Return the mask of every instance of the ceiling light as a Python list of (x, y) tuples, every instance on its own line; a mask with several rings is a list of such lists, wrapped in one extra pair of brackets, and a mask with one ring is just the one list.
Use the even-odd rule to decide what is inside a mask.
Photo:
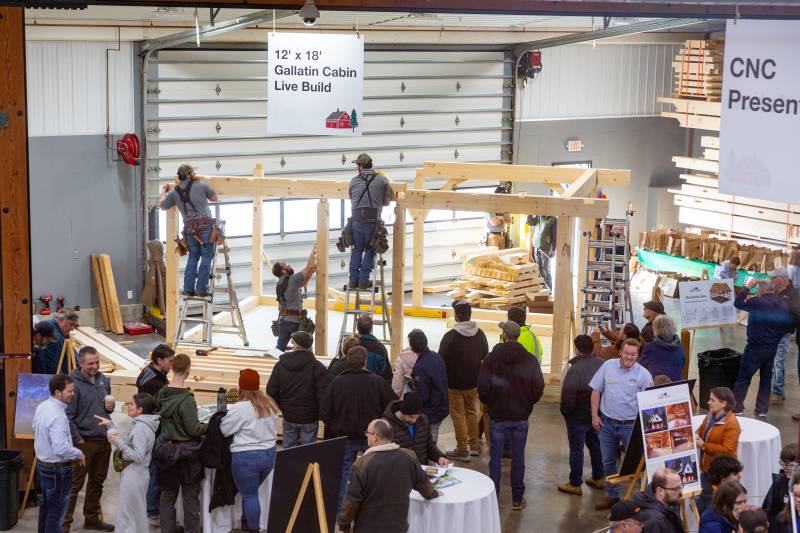
[(313, 0), (305, 0), (304, 4), (298, 12), (299, 17), (302, 19), (304, 25), (308, 26), (312, 26), (316, 24), (317, 20), (320, 16), (320, 11), (316, 6)]

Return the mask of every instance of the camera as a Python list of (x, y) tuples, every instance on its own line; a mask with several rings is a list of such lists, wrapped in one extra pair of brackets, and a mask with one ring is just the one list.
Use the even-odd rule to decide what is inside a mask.
[(320, 12), (314, 3), (314, 0), (306, 0), (304, 4), (298, 12), (298, 15), (306, 26), (311, 26), (315, 25), (317, 20), (320, 16)]

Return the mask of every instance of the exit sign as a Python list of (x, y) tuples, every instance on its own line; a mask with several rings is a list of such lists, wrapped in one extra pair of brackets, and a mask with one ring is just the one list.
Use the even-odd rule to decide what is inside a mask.
[(571, 139), (566, 141), (566, 148), (568, 152), (580, 152), (583, 147), (582, 141), (579, 139)]

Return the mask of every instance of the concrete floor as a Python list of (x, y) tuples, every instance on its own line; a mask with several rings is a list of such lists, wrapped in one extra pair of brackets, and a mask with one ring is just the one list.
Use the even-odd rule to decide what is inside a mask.
[[(567, 495), (556, 491), (556, 485), (568, 479), (568, 447), (563, 421), (556, 403), (541, 402), (536, 408), (532, 418), (526, 453), (526, 490), (527, 508), (520, 512), (511, 511), (509, 469), (504, 467), (500, 501), (500, 514), (503, 532), (545, 532), (584, 533), (603, 526), (605, 522), (605, 513), (594, 511), (593, 505), (604, 497), (604, 492), (585, 487), (582, 497)], [(796, 347), (792, 341), (787, 368), (786, 384), (787, 400), (784, 406), (772, 406), (767, 421), (780, 429), (783, 442), (791, 442), (797, 438), (798, 425), (791, 420), (791, 414), (800, 412), (800, 388), (798, 384)], [(103, 500), (105, 517), (112, 522), (115, 515), (118, 492), (118, 475), (112, 472), (106, 483)], [(719, 330), (697, 331), (694, 343), (694, 353), (720, 347)], [(427, 332), (432, 346), (436, 348), (444, 330), (443, 326), (432, 326), (430, 321), (416, 322), (420, 319), (408, 319), (406, 329), (423, 326)], [(454, 448), (455, 441), (451, 423), (448, 418), (443, 423), (438, 443), (443, 450)], [(29, 509), (24, 518), (13, 531), (36, 531), (37, 509)], [(732, 333), (732, 347), (742, 350), (745, 342), (745, 327), (737, 326)], [(129, 347), (142, 355), (159, 340), (154, 335), (138, 339), (146, 342)], [(488, 456), (483, 455), (464, 465), (488, 474)], [(668, 315), (679, 318), (679, 308), (677, 300), (666, 299), (665, 305)], [(266, 316), (253, 317), (253, 325), (248, 324), (248, 332), (264, 328)], [(82, 496), (78, 502), (73, 530), (79, 531), (83, 521), (80, 511), (82, 504)], [(751, 386), (751, 392), (746, 403), (747, 409), (745, 416), (751, 416), (756, 386)], [(633, 295), (634, 309), (638, 314), (645, 295)], [(690, 377), (697, 377), (696, 358), (693, 357)], [(330, 322), (338, 334), (339, 318), (331, 316)], [(588, 456), (586, 457), (586, 473), (588, 473)]]

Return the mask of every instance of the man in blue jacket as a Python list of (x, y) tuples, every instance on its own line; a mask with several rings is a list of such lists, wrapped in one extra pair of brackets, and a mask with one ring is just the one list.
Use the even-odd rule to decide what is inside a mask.
[[(58, 369), (58, 365), (65, 342), (70, 336), (70, 332), (78, 327), (79, 315), (73, 311), (68, 311), (58, 315), (55, 319), (47, 321), (44, 323), (52, 325), (55, 335), (55, 341), (46, 345), (38, 354), (41, 373), (50, 374), (55, 374)], [(65, 353), (65, 357), (61, 364), (60, 374), (68, 375), (68, 362), (67, 357), (70, 355)], [(78, 367), (78, 362), (75, 358), (75, 366)]]
[[(751, 279), (737, 293), (734, 304), (736, 308), (748, 311), (747, 342), (741, 361), (739, 373), (734, 388), (735, 404), (735, 413), (740, 416), (744, 411), (744, 401), (752, 378), (756, 372), (760, 370), (759, 387), (756, 399), (755, 414), (761, 418), (766, 418), (768, 410), (774, 361), (778, 344), (783, 336), (790, 331), (792, 324), (789, 307), (785, 298), (775, 293), (772, 280), (763, 280)], [(749, 297), (749, 291), (758, 284), (758, 296)]]
[(426, 335), (420, 329), (414, 329), (408, 334), (409, 345), (412, 351), (419, 355), (411, 374), (415, 390), (421, 395), (423, 406), (423, 412), (429, 420), (432, 441), (435, 445), (438, 439), (439, 426), (448, 415), (449, 411), (447, 374), (445, 365), (440, 356), (429, 348)]

